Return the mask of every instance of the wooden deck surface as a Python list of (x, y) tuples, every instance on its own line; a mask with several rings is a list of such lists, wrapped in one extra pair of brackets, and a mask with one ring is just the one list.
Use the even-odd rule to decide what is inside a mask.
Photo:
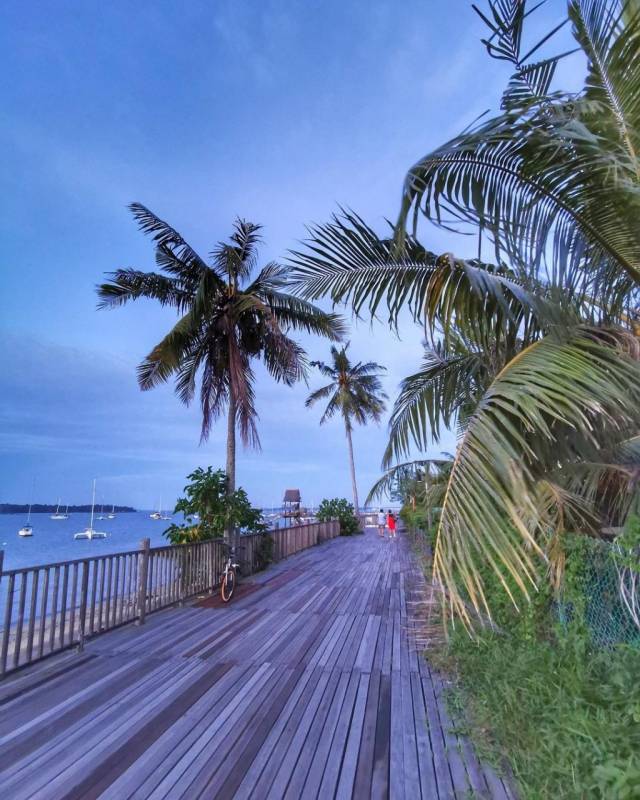
[(226, 608), (210, 601), (151, 614), (144, 627), (128, 626), (91, 640), (82, 654), (64, 653), (0, 682), (0, 794), (4, 800), (24, 798), (217, 798), (424, 798), (513, 798), (507, 786), (489, 767), (478, 762), (469, 743), (457, 737), (447, 717), (440, 680), (411, 644), (407, 604), (422, 578), (404, 540), (382, 542), (373, 530), (362, 536), (336, 539), (301, 553), (248, 580), (252, 585)]

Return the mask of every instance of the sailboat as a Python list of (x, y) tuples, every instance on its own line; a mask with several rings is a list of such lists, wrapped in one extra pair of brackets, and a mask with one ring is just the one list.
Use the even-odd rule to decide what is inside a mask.
[(161, 520), (163, 518), (162, 515), (161, 511), (162, 501), (162, 495), (160, 498), (159, 510), (153, 512), (149, 515), (151, 519), (157, 520)]
[(25, 525), (18, 531), (18, 535), (22, 537), (29, 537), (33, 536), (33, 529), (30, 523), (31, 509), (31, 502), (29, 505), (27, 521)]
[(55, 513), (50, 515), (50, 519), (55, 520), (64, 520), (69, 518), (68, 511), (68, 504), (67, 507), (67, 512), (63, 513), (60, 512), (60, 499), (59, 497)]
[(107, 518), (104, 514), (104, 504), (101, 504), (100, 513), (97, 517), (98, 520), (104, 520)]
[(114, 519), (116, 515), (115, 514), (115, 505), (112, 505), (112, 510), (111, 512), (107, 514), (107, 519)]
[(92, 501), (90, 523), (89, 527), (83, 531), (79, 532), (74, 535), (74, 540), (86, 539), (90, 540), (95, 539), (103, 539), (107, 537), (107, 533), (94, 530), (93, 526), (95, 502), (96, 480), (93, 480)]

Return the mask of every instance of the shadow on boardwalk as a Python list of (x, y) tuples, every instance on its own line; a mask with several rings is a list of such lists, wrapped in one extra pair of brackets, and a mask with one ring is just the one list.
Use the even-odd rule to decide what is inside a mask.
[(127, 626), (91, 641), (82, 654), (66, 653), (14, 675), (0, 684), (0, 785), (5, 798), (217, 798), (424, 798), (513, 798), (496, 773), (477, 761), (469, 744), (453, 734), (441, 697), (441, 683), (411, 645), (407, 632), (407, 599), (422, 579), (404, 541), (381, 541), (373, 531), (363, 536), (337, 539), (299, 554), (248, 581), (242, 595), (227, 608), (210, 601), (156, 613), (143, 627)]

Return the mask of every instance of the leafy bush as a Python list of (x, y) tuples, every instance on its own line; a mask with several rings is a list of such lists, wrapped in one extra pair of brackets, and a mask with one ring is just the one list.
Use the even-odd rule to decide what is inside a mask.
[(405, 504), (400, 510), (399, 515), (409, 532), (413, 534), (422, 533), (426, 536), (430, 545), (433, 546), (437, 527), (437, 521), (432, 513), (431, 519), (432, 527), (429, 529), (429, 516), (426, 510), (422, 507), (418, 505), (414, 510), (410, 504)]
[(325, 499), (321, 502), (316, 515), (317, 519), (322, 522), (334, 519), (338, 519), (340, 524), (340, 535), (347, 536), (361, 532), (358, 518), (355, 514), (353, 505), (343, 498), (336, 498), (332, 499)]
[(595, 647), (582, 617), (581, 576), (585, 570), (585, 537), (573, 537), (568, 550), (566, 589), (571, 596), (574, 612), (569, 622), (562, 626), (556, 623), (555, 602), (551, 589), (543, 588), (518, 615), (495, 579), (488, 579), (489, 602), (500, 630), (482, 629), (475, 640), (458, 628), (451, 631), (448, 644), (434, 657), (437, 663), (457, 678), (452, 698), (455, 707), (464, 710), (465, 720), (481, 751), (498, 761), (509, 760), (524, 798), (556, 798), (560, 799), (603, 798), (611, 800), (640, 797), (640, 651), (624, 646), (607, 649)]
[(270, 534), (266, 530), (260, 537), (257, 545), (254, 549), (253, 556), (253, 572), (262, 571), (273, 561), (273, 549), (274, 543)]
[(261, 509), (253, 508), (244, 489), (237, 489), (231, 496), (227, 496), (226, 491), (227, 480), (225, 470), (219, 469), (214, 471), (211, 466), (206, 469), (198, 468), (186, 478), (191, 482), (184, 488), (185, 496), (179, 499), (175, 507), (175, 513), (183, 512), (186, 523), (179, 525), (173, 524), (163, 533), (172, 544), (201, 541), (222, 537), (227, 526), (239, 527), (244, 531), (251, 533), (262, 533), (268, 528), (262, 521)]

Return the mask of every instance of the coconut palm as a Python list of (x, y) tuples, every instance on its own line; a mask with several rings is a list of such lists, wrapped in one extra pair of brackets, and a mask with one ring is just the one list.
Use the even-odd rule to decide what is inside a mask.
[[(392, 326), (407, 307), (443, 351), (406, 382), (394, 413), (388, 462), (404, 453), (412, 442), (422, 450), (439, 425), (463, 421), (460, 440), (443, 504), (434, 561), (435, 576), (447, 586), (453, 610), (468, 619), (468, 602), (486, 611), (480, 566), (490, 565), (508, 590), (509, 576), (526, 596), (539, 578), (539, 556), (547, 558), (550, 533), (564, 529), (567, 509), (586, 526), (589, 502), (606, 473), (631, 474), (624, 461), (601, 464), (603, 452), (623, 453), (640, 430), (637, 309), (640, 293), (640, 3), (615, 0), (570, 0), (567, 9), (576, 43), (587, 59), (587, 75), (583, 91), (570, 95), (551, 88), (560, 55), (536, 61), (531, 58), (550, 39), (525, 47), (525, 21), (533, 9), (523, 0), (495, 0), (484, 17), (492, 32), (486, 44), (491, 56), (513, 63), (513, 70), (498, 117), (480, 123), (419, 161), (406, 176), (401, 214), (393, 237), (379, 239), (358, 215), (344, 211), (327, 225), (312, 227), (310, 249), (292, 254), (297, 290), (308, 299), (326, 295), (376, 316), (385, 305)], [(479, 249), (489, 240), (496, 264), (428, 252), (416, 238), (422, 217), (437, 225), (477, 232)], [(460, 339), (470, 347), (470, 361), (455, 351)]]
[(342, 416), (347, 440), (354, 506), (357, 513), (359, 505), (352, 437), (353, 423), (364, 425), (369, 420), (379, 421), (385, 409), (384, 401), (387, 397), (381, 386), (380, 373), (386, 371), (384, 367), (374, 362), (352, 364), (347, 354), (349, 342), (343, 348), (331, 347), (331, 365), (318, 361), (310, 362), (331, 382), (311, 393), (305, 403), (309, 408), (322, 399), (329, 401), (320, 420), (321, 425), (337, 413)]
[(133, 269), (119, 269), (110, 274), (110, 280), (98, 287), (101, 308), (112, 308), (140, 298), (149, 298), (174, 309), (180, 318), (138, 367), (138, 379), (141, 390), (148, 390), (175, 377), (175, 392), (186, 406), (195, 398), (198, 379), (200, 384), (199, 396), (202, 416), (201, 442), (207, 440), (214, 421), (227, 410), (227, 447), (226, 462), (227, 490), (231, 495), (235, 489), (236, 457), (236, 426), (244, 444), (259, 447), (256, 419), (253, 361), (260, 359), (274, 380), (290, 385), (304, 377), (307, 367), (304, 350), (287, 334), (291, 328), (339, 340), (344, 332), (344, 325), (336, 314), (327, 314), (310, 303), (287, 293), (287, 268), (274, 262), (257, 269), (260, 226), (236, 218), (230, 240), (216, 245), (208, 261), (197, 254), (175, 230), (141, 204), (135, 203), (129, 206), (141, 230), (154, 238), (159, 272), (144, 272)]

